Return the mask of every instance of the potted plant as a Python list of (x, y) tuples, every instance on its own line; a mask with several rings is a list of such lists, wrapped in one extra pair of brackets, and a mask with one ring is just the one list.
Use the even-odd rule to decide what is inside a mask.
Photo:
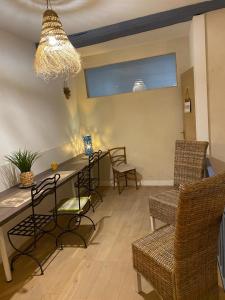
[(36, 152), (34, 152), (26, 150), (19, 150), (15, 152), (14, 152), (10, 155), (5, 156), (5, 158), (19, 169), (21, 173), (20, 176), (20, 182), (23, 187), (30, 186), (33, 184), (33, 178), (34, 178), (33, 174), (31, 170), (32, 166), (39, 156), (40, 155)]

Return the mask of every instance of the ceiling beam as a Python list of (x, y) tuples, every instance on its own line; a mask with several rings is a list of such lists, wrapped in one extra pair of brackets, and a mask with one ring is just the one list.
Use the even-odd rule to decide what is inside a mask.
[(212, 1), (205, 1), (197, 4), (191, 5), (186, 6), (150, 15), (110, 25), (95, 29), (89, 30), (88, 31), (70, 35), (69, 38), (73, 45), (77, 48), (88, 46), (127, 36), (160, 28), (192, 20), (193, 16), (201, 14), (218, 9), (225, 8), (225, 0), (214, 0)]

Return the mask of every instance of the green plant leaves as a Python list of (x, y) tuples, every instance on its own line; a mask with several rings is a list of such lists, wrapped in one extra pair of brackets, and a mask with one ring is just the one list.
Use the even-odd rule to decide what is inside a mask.
[(40, 156), (38, 152), (33, 152), (26, 150), (21, 150), (19, 149), (18, 151), (14, 152), (10, 155), (5, 156), (6, 160), (7, 160), (17, 167), (21, 172), (21, 173), (30, 171), (32, 166), (34, 163)]

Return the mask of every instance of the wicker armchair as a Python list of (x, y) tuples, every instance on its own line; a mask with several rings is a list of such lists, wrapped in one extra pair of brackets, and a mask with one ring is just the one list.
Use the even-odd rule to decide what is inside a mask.
[(175, 223), (176, 212), (179, 193), (178, 192), (179, 185), (182, 184), (195, 182), (203, 178), (204, 176), (205, 163), (207, 147), (208, 147), (208, 142), (198, 141), (193, 141), (179, 140), (176, 141), (175, 150), (174, 173), (174, 188), (154, 196), (151, 195), (149, 199), (149, 203), (150, 219), (152, 231), (154, 231), (155, 227), (155, 218), (160, 220), (165, 223), (174, 225)]
[(168, 300), (172, 299), (187, 300), (194, 299), (198, 300), (217, 299), (218, 287), (217, 263), (218, 240), (220, 224), (225, 204), (225, 172), (223, 174), (208, 178), (196, 183), (187, 184), (180, 187), (176, 224), (175, 226), (169, 225), (163, 227), (149, 235), (134, 242), (132, 246), (133, 254), (133, 264), (138, 276), (138, 291), (141, 291), (141, 275), (150, 282), (162, 298)]

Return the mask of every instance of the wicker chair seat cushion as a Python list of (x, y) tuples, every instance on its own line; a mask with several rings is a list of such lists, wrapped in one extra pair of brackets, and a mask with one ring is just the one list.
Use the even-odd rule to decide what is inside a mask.
[(160, 220), (165, 223), (175, 225), (176, 213), (179, 196), (179, 190), (175, 189), (171, 189), (156, 195), (151, 195), (149, 199), (149, 208), (150, 214), (151, 216)]
[(113, 169), (118, 172), (121, 173), (128, 172), (136, 169), (133, 165), (129, 164), (121, 164), (117, 166), (113, 166)]
[(147, 236), (136, 241), (132, 244), (133, 258), (133, 264), (136, 271), (142, 274), (147, 280), (151, 282), (154, 287), (159, 293), (159, 294), (166, 299), (173, 299), (174, 268), (174, 240), (175, 228), (172, 226), (167, 226), (158, 230)]
[(75, 213), (81, 212), (86, 204), (90, 201), (90, 197), (80, 197), (80, 208), (79, 205), (79, 198), (77, 197), (72, 197), (74, 198), (69, 198), (71, 199), (64, 200), (63, 204), (60, 205), (57, 210), (59, 211), (57, 212), (77, 212)]

